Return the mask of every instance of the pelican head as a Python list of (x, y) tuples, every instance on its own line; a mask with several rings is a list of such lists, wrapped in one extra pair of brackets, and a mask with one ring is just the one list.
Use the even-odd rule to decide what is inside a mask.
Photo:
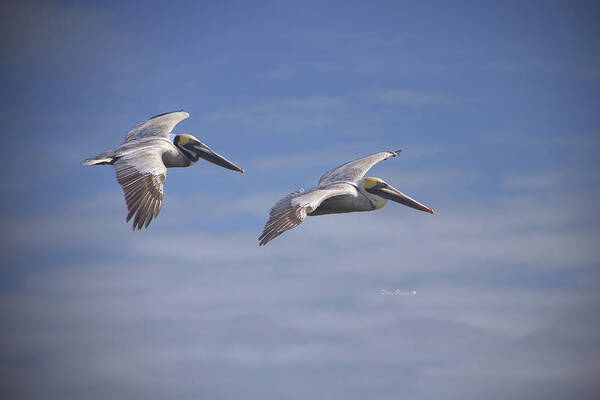
[(433, 210), (405, 195), (381, 179), (374, 177), (365, 177), (360, 182), (359, 187), (362, 193), (366, 195), (373, 203), (376, 209), (382, 208), (386, 204), (387, 200), (391, 200), (418, 210), (424, 211), (433, 214)]
[(243, 169), (233, 163), (217, 153), (193, 136), (188, 134), (179, 134), (174, 137), (173, 144), (193, 163), (197, 162), (201, 158), (222, 167), (244, 173)]

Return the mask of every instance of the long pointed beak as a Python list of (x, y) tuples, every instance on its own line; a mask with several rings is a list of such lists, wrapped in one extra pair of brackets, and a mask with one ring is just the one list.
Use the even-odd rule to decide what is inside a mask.
[(406, 195), (389, 185), (386, 186), (377, 190), (377, 194), (384, 198), (391, 200), (415, 209), (427, 212), (433, 214), (434, 210), (420, 203)]
[(235, 164), (224, 157), (215, 152), (209, 147), (201, 142), (198, 141), (192, 145), (192, 146), (200, 157), (210, 162), (225, 168), (243, 173), (245, 173), (243, 169)]

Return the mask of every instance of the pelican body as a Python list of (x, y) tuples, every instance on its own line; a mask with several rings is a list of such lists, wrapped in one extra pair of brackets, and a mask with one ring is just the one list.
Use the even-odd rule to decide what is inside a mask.
[(380, 152), (351, 161), (326, 173), (320, 178), (318, 186), (305, 191), (301, 189), (290, 194), (280, 200), (271, 208), (269, 217), (262, 234), (259, 238), (259, 246), (265, 245), (270, 241), (284, 232), (297, 226), (308, 216), (314, 216), (339, 213), (344, 213), (376, 210), (382, 208), (390, 200), (397, 202), (412, 208), (434, 214), (433, 210), (402, 193), (381, 179), (373, 177), (364, 177), (367, 171), (379, 162), (398, 155), (400, 150), (394, 152), (390, 151)]
[(123, 189), (128, 209), (127, 222), (134, 216), (133, 229), (147, 228), (151, 221), (157, 217), (161, 207), (163, 198), (163, 188), (167, 168), (191, 166), (201, 158), (223, 167), (244, 173), (244, 170), (214, 151), (194, 137), (186, 134), (179, 134), (175, 136), (173, 142), (169, 141), (171, 132), (178, 123), (188, 118), (189, 114), (183, 111), (177, 111), (157, 115), (144, 122), (133, 127), (126, 136), (124, 143), (97, 156), (83, 161), (83, 165), (98, 165), (109, 164), (115, 167), (117, 180)]

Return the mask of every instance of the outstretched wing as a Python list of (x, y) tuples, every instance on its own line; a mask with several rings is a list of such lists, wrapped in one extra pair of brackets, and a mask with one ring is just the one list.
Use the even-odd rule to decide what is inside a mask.
[(301, 189), (288, 195), (276, 203), (270, 210), (270, 217), (264, 228), (262, 235), (257, 239), (260, 241), (259, 246), (265, 245), (270, 241), (284, 232), (297, 226), (304, 220), (306, 216), (317, 208), (322, 202), (331, 197), (343, 195), (356, 195), (356, 188), (350, 184), (344, 183), (340, 183), (321, 188), (315, 188), (305, 192)]
[(151, 221), (157, 217), (161, 207), (163, 198), (163, 185), (166, 178), (166, 168), (159, 153), (148, 151), (140, 151), (129, 156), (118, 159), (114, 164), (117, 179), (119, 183), (123, 188), (124, 194), (128, 209), (127, 222), (135, 215), (133, 225), (133, 229), (141, 229), (143, 225), (147, 228)]
[(343, 181), (356, 183), (359, 180), (364, 177), (367, 171), (379, 162), (391, 157), (394, 157), (399, 154), (401, 150), (394, 151), (396, 152), (386, 151), (377, 153), (354, 160), (327, 172), (320, 177), (319, 186)]
[(189, 117), (188, 113), (182, 110), (178, 111), (172, 112), (157, 115), (152, 117), (148, 120), (133, 127), (126, 136), (125, 142), (136, 139), (155, 136), (164, 137), (168, 139), (171, 132), (176, 125)]

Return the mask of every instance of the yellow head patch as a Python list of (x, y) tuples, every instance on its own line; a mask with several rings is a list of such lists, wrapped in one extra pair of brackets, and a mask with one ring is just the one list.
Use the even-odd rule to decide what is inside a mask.
[(178, 142), (179, 145), (183, 146), (187, 144), (191, 141), (198, 141), (194, 136), (186, 134), (178, 134), (180, 135), (176, 135), (179, 137)]
[(365, 185), (363, 185), (365, 189), (370, 189), (377, 185), (379, 183), (385, 183), (382, 179), (374, 177), (365, 177), (364, 179), (363, 177), (364, 184)]

